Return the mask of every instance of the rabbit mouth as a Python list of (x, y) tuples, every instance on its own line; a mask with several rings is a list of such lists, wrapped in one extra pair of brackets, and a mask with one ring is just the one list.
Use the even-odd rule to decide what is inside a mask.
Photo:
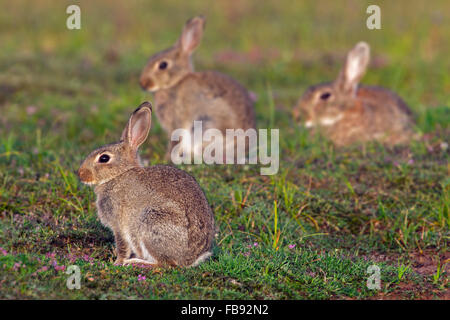
[(149, 78), (145, 78), (147, 79), (141, 79), (140, 82), (141, 87), (143, 90), (153, 92), (151, 91), (156, 91), (157, 89), (153, 80)]
[(344, 117), (342, 116), (344, 115), (340, 114), (334, 117), (325, 117), (320, 119), (320, 124), (323, 126), (331, 126), (338, 122), (339, 121)]
[[(334, 117), (326, 117), (320, 118), (318, 122), (320, 126), (324, 126), (324, 127), (333, 125), (340, 121), (343, 117), (343, 116), (344, 115), (340, 114)], [(305, 127), (307, 128), (311, 128), (316, 126), (317, 124), (315, 121), (311, 120), (307, 120), (304, 124)]]
[(82, 183), (84, 183), (88, 185), (91, 185), (95, 183), (93, 175), (91, 171), (87, 169), (81, 169), (78, 171), (78, 175)]

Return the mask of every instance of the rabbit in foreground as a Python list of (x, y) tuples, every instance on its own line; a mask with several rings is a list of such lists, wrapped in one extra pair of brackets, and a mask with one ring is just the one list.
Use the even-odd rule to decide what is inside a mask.
[(194, 266), (209, 258), (215, 230), (213, 213), (202, 190), (194, 178), (183, 171), (170, 166), (158, 165), (143, 168), (140, 163), (137, 152), (138, 148), (146, 139), (151, 126), (151, 104), (145, 101), (132, 114), (119, 142), (103, 146), (94, 151), (84, 160), (78, 172), (81, 181), (86, 184), (95, 185), (98, 215), (102, 223), (113, 231), (115, 237), (117, 258), (116, 264), (138, 264), (184, 266)]
[[(255, 127), (254, 100), (246, 89), (240, 84), (229, 76), (214, 71), (194, 72), (191, 60), (191, 55), (200, 43), (202, 37), (205, 21), (204, 17), (194, 17), (187, 22), (178, 41), (170, 48), (160, 52), (151, 57), (142, 72), (140, 78), (140, 84), (143, 89), (154, 93), (155, 113), (161, 125), (170, 137), (171, 133), (176, 129), (186, 129), (192, 133), (194, 120), (202, 121), (204, 131), (211, 128), (219, 129), (224, 135), (226, 129), (241, 129), (245, 130)], [(166, 159), (170, 157), (171, 150), (176, 143), (169, 141)], [(199, 145), (191, 147), (197, 149)]]
[(364, 42), (359, 42), (348, 54), (343, 68), (335, 82), (316, 85), (309, 88), (300, 99), (293, 113), (295, 118), (303, 117), (305, 126), (309, 128), (320, 127), (320, 131), (324, 133), (335, 145), (340, 146), (348, 145), (357, 142), (363, 142), (371, 140), (377, 140), (388, 145), (407, 143), (413, 135), (413, 124), (412, 113), (407, 105), (399, 96), (385, 88), (369, 86), (359, 86), (358, 84), (365, 72), (370, 58), (370, 46)]

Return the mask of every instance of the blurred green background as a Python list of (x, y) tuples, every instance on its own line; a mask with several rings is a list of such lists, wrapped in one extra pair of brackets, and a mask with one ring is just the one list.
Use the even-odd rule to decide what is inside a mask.
[[(45, 91), (64, 90), (72, 92), (71, 104), (80, 104), (89, 109), (89, 103), (133, 106), (150, 96), (141, 92), (138, 85), (138, 75), (150, 55), (173, 44), (180, 34), (183, 25), (188, 18), (200, 14), (207, 16), (207, 24), (203, 42), (195, 54), (195, 65), (198, 70), (215, 69), (231, 74), (251, 90), (264, 92), (269, 83), (279, 103), (288, 111), (308, 85), (335, 78), (347, 51), (359, 40), (367, 41), (372, 47), (371, 68), (362, 81), (368, 84), (385, 85), (402, 95), (417, 113), (424, 112), (425, 108), (448, 105), (450, 88), (450, 41), (450, 5), (448, 1), (376, 1), (381, 8), (382, 30), (370, 30), (366, 29), (367, 7), (372, 1), (348, 0), (340, 1), (197, 1), (39, 1), (2, 1), (0, 15), (0, 81), (4, 95), (18, 88), (27, 95), (15, 103), (32, 103), (33, 94), (45, 95)], [(66, 6), (76, 4), (81, 7), (82, 30), (68, 30), (66, 26)], [(60, 110), (65, 108), (66, 101), (52, 102)], [(262, 102), (258, 107), (261, 114), (267, 110)], [(82, 93), (96, 93), (87, 97)]]
[[(268, 299), (401, 297), (406, 298), (448, 298), (449, 181), (450, 65), (450, 2), (446, 0), (416, 1), (279, 1), (222, 0), (212, 1), (86, 1), (12, 1), (0, 0), (0, 248), (0, 298), (213, 298)], [(257, 167), (203, 166), (184, 167), (199, 181), (213, 209), (220, 230), (213, 260), (194, 269), (153, 271), (114, 266), (113, 236), (97, 219), (92, 188), (81, 185), (74, 173), (83, 158), (97, 146), (117, 140), (131, 112), (144, 100), (152, 100), (151, 94), (141, 91), (138, 81), (140, 72), (151, 55), (172, 45), (177, 39), (186, 20), (201, 13), (207, 18), (203, 42), (193, 56), (196, 70), (214, 69), (231, 75), (258, 96), (256, 107), (258, 128), (280, 128), (280, 173), (270, 177), (260, 176)], [(293, 105), (309, 85), (335, 79), (348, 50), (362, 39), (371, 45), (371, 64), (361, 83), (384, 86), (395, 91), (410, 105), (417, 119), (416, 131), (423, 135), (409, 146), (387, 149), (376, 144), (336, 151), (325, 139), (312, 137), (294, 123), (290, 114)], [(149, 163), (161, 163), (166, 148), (166, 137), (155, 118), (148, 141), (142, 147), (142, 157)], [(79, 291), (67, 291), (62, 267), (75, 262), (81, 266), (85, 281)], [(367, 265), (382, 264), (383, 287), (380, 293), (365, 289)], [(381, 30), (368, 30), (366, 7), (376, 3), (381, 7)], [(66, 9), (71, 3), (81, 7), (81, 30), (68, 30)], [(147, 282), (137, 280), (138, 274), (147, 274)]]

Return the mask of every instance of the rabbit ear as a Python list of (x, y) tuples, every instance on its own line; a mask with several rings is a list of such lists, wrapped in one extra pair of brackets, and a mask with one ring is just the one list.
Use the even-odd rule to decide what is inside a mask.
[(184, 28), (181, 36), (179, 40), (179, 44), (182, 51), (188, 54), (192, 53), (200, 43), (203, 33), (205, 22), (205, 17), (199, 16), (191, 19), (187, 21)]
[(343, 68), (340, 73), (336, 81), (337, 87), (342, 91), (347, 94), (355, 95), (357, 86), (362, 77), (365, 73), (370, 59), (370, 46), (365, 42), (359, 42), (348, 54)]
[(122, 140), (129, 144), (133, 149), (137, 149), (146, 139), (148, 135), (151, 125), (151, 121), (152, 105), (148, 102), (144, 102), (134, 111), (130, 117), (129, 121), (122, 134)]

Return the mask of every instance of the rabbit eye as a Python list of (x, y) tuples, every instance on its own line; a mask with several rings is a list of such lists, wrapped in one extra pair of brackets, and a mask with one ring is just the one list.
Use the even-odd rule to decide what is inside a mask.
[(98, 161), (101, 163), (106, 163), (110, 160), (110, 156), (106, 154), (104, 154), (100, 156)]
[(325, 93), (324, 93), (320, 95), (320, 99), (325, 100), (327, 100), (331, 95), (331, 93), (327, 92)]
[(159, 65), (159, 69), (162, 70), (166, 69), (168, 65), (169, 64), (165, 61), (162, 61)]

